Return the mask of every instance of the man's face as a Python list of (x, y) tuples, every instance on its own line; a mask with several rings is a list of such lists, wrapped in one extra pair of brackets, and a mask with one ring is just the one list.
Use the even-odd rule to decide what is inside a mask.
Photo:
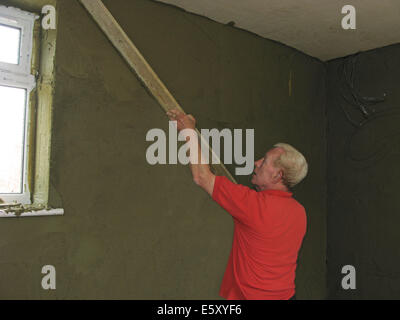
[(261, 190), (270, 189), (280, 182), (283, 174), (282, 169), (274, 166), (275, 161), (281, 154), (285, 152), (282, 148), (277, 147), (269, 150), (264, 156), (264, 157), (256, 161), (255, 160), (255, 165), (254, 172), (251, 179), (251, 183), (255, 185), (257, 190)]

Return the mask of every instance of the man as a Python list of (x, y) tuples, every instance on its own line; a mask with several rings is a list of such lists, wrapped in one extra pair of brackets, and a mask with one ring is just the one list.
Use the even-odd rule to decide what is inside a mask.
[[(294, 148), (287, 144), (279, 143), (266, 153), (264, 157), (255, 162), (255, 168), (251, 180), (257, 191), (242, 185), (236, 185), (223, 176), (216, 176), (211, 172), (209, 164), (201, 163), (201, 154), (198, 139), (187, 138), (188, 142), (197, 144), (199, 160), (190, 164), (194, 182), (206, 191), (209, 195), (234, 218), (234, 234), (232, 248), (220, 290), (220, 295), (227, 299), (241, 300), (245, 299), (262, 300), (282, 300), (295, 299), (295, 274), (298, 254), (306, 229), (306, 215), (304, 207), (293, 198), (290, 189), (301, 181), (307, 174), (308, 166), (304, 156)], [(187, 115), (176, 109), (166, 112), (170, 119), (177, 121), (178, 132), (184, 129), (195, 129), (196, 121), (192, 115)]]

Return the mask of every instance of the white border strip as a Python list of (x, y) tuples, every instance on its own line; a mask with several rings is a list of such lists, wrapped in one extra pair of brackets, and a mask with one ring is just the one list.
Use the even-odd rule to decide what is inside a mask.
[(34, 211), (30, 211), (19, 214), (21, 215), (16, 215), (15, 212), (7, 212), (3, 210), (0, 210), (0, 218), (7, 218), (28, 217), (47, 216), (57, 216), (64, 215), (64, 209), (60, 208), (56, 209), (44, 210)]

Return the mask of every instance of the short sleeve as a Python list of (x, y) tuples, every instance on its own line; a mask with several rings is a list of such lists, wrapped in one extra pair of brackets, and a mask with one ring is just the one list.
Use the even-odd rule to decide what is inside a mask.
[(257, 196), (257, 192), (249, 188), (249, 187), (238, 184), (233, 183), (227, 178), (223, 176), (216, 176), (212, 195), (212, 199), (215, 201), (231, 215), (235, 218), (244, 223), (246, 223), (251, 217), (252, 213), (256, 210), (258, 202)]

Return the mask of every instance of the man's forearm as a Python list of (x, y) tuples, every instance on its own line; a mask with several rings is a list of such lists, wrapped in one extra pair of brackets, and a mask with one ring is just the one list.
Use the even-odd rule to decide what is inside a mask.
[(197, 154), (190, 155), (190, 167), (192, 174), (194, 182), (201, 187), (211, 195), (212, 194), (215, 178), (214, 174), (211, 171), (210, 166), (206, 160), (206, 158), (203, 154), (203, 152), (209, 152), (208, 148), (202, 152), (201, 144), (199, 138), (201, 139), (193, 129), (194, 133), (191, 136), (186, 138), (189, 144), (190, 150), (197, 150)]
[[(186, 135), (186, 141), (187, 141), (190, 153), (190, 160), (189, 162), (194, 182), (201, 187), (212, 196), (215, 179), (215, 175), (211, 171), (210, 167), (207, 161), (208, 157), (204, 157), (201, 146), (204, 144), (199, 143), (199, 137), (196, 130), (195, 131), (196, 123), (195, 118), (191, 115), (185, 115), (182, 111), (175, 108), (167, 111), (167, 115), (171, 120), (176, 121), (178, 131)], [(209, 152), (209, 148), (205, 148), (204, 152)]]

